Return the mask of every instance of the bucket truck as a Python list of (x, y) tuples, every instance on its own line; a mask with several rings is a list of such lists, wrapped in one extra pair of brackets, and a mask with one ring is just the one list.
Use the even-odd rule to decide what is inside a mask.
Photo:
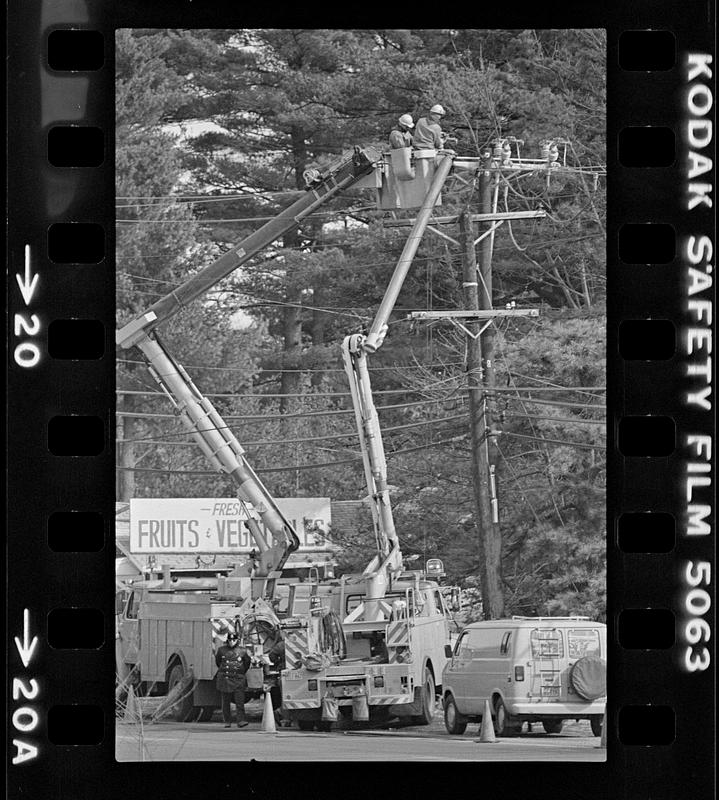
[(429, 724), (433, 717), (438, 686), (446, 660), (445, 645), (449, 643), (448, 611), (438, 584), (419, 571), (406, 570), (392, 515), (382, 435), (370, 385), (368, 357), (381, 346), (387, 331), (387, 323), (444, 183), (452, 167), (453, 155), (438, 156), (432, 177), (413, 226), (368, 334), (348, 335), (342, 343), (343, 363), (348, 376), (378, 550), (361, 575), (346, 575), (332, 585), (317, 586), (315, 606), (331, 608), (341, 617), (347, 653), (330, 664), (306, 657), (318, 635), (311, 625), (285, 631), (287, 668), (281, 673), (283, 708), (303, 729), (324, 728), (340, 714), (358, 721), (380, 722), (393, 716), (410, 717), (416, 724)]
[[(149, 371), (208, 460), (220, 472), (232, 480), (248, 517), (246, 524), (255, 543), (256, 555), (225, 577), (218, 577), (216, 593), (204, 587), (174, 586), (169, 578), (138, 588), (129, 595), (119, 621), (120, 657), (117, 671), (140, 690), (168, 695), (168, 701), (177, 720), (210, 715), (218, 702), (212, 679), (215, 671), (213, 649), (223, 643), (229, 630), (235, 630), (252, 649), (254, 674), (247, 674), (251, 689), (262, 690), (277, 684), (281, 660), (268, 664), (267, 653), (282, 637), (285, 618), (297, 619), (308, 608), (307, 586), (289, 584), (293, 579), (286, 577), (287, 591), (283, 596), (284, 609), (279, 609), (275, 586), (282, 582), (282, 570), (290, 554), (298, 548), (299, 537), (245, 457), (244, 449), (207, 397), (203, 395), (182, 366), (171, 355), (159, 336), (158, 327), (189, 303), (198, 298), (341, 191), (360, 184), (370, 185), (380, 156), (372, 150), (356, 147), (351, 155), (344, 157), (325, 171), (307, 174), (308, 190), (284, 210), (206, 268), (197, 273), (116, 332), (116, 342), (123, 349), (134, 347), (142, 354)], [(325, 639), (325, 648), (338, 653), (344, 645), (338, 623), (326, 618), (330, 612), (317, 619), (337, 635)], [(272, 694), (277, 706), (280, 698)]]

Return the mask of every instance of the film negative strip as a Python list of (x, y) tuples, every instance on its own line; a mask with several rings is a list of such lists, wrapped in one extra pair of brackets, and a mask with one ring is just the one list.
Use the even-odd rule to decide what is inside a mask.
[[(319, 755), (332, 734), (294, 732), (285, 755), (278, 738), (271, 755), (265, 750), (230, 756), (212, 740), (188, 755), (143, 751), (130, 761), (117, 758), (115, 617), (116, 387), (115, 81), (117, 32), (126, 29), (210, 29), (295, 28), (307, 23), (305, 8), (262, 18), (261, 11), (199, 0), (178, 4), (67, 0), (8, 5), (8, 400), (7, 630), (8, 676), (7, 752), (9, 797), (85, 798), (243, 790), (284, 796), (303, 782), (310, 794), (428, 789), (445, 792), (465, 781), (471, 792), (499, 788), (513, 794), (560, 797), (701, 798), (713, 796), (715, 781), (715, 561), (713, 337), (715, 232), (714, 183), (715, 8), (708, 0), (636, 2), (526, 9), (482, 8), (476, 15), (449, 12), (451, 26), (493, 29), (597, 29), (606, 31), (607, 51), (607, 544), (607, 690), (601, 737), (592, 738), (592, 758), (555, 756), (543, 746), (520, 754), (521, 738), (487, 755), (483, 739), (457, 743), (462, 755), (448, 755), (443, 741), (424, 758), (421, 731), (405, 759), (387, 757), (394, 744), (367, 750), (357, 764), (355, 739), (326, 770)], [(387, 8), (353, 19), (350, 12), (325, 9), (313, 27), (343, 28), (389, 22)], [(407, 29), (409, 11), (391, 14), (393, 29)], [(166, 733), (175, 745), (188, 731), (178, 724)], [(432, 761), (448, 762), (439, 773), (426, 766)]]

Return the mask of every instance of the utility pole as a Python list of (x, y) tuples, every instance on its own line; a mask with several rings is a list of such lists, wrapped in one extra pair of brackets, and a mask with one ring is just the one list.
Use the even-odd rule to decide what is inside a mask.
[[(494, 519), (490, 483), (490, 473), (489, 448), (488, 443), (490, 428), (487, 397), (487, 372), (483, 363), (483, 347), (479, 321), (468, 321), (467, 326), (467, 371), (469, 403), (470, 434), (473, 471), (473, 484), (479, 539), (480, 581), (484, 616), (487, 620), (503, 617), (504, 607), (501, 580), (501, 537)], [(480, 311), (480, 296), (484, 305), (489, 293), (479, 286), (483, 279), (488, 289), (491, 285), (483, 273), (489, 273), (491, 264), (488, 258), (482, 265), (482, 271), (478, 271), (475, 249), (474, 227), (470, 214), (466, 212), (460, 217), (460, 236), (463, 267), (463, 299), (466, 312)], [(490, 240), (488, 235), (483, 242)]]
[[(471, 169), (476, 177), (479, 199), (479, 212), (436, 216), (423, 220), (427, 230), (460, 248), (463, 266), (463, 299), (465, 308), (461, 310), (425, 311), (413, 312), (408, 315), (411, 320), (446, 320), (465, 333), (467, 344), (467, 362), (473, 489), (479, 538), (480, 578), (484, 618), (495, 619), (504, 616), (501, 568), (501, 544), (495, 474), (498, 450), (492, 424), (492, 413), (495, 400), (495, 381), (494, 360), (495, 334), (491, 322), (497, 317), (539, 316), (538, 309), (516, 308), (514, 303), (502, 309), (493, 309), (492, 286), (492, 256), (495, 231), (506, 222), (546, 217), (545, 210), (497, 211), (499, 180), (512, 181), (544, 172), (548, 186), (551, 175), (592, 174), (595, 184), (605, 168), (579, 168), (566, 166), (566, 140), (544, 140), (540, 158), (521, 157), (519, 151), (523, 141), (513, 138), (494, 140), (492, 148), (473, 158), (456, 157), (453, 162), (455, 173)], [(385, 221), (387, 227), (415, 227), (419, 218)], [(459, 240), (436, 226), (460, 224)], [(561, 162), (558, 145), (565, 143), (565, 155)], [(479, 224), (481, 231), (475, 239), (475, 223)], [(479, 244), (479, 266), (475, 251)], [(512, 152), (512, 142), (516, 147), (516, 157)]]

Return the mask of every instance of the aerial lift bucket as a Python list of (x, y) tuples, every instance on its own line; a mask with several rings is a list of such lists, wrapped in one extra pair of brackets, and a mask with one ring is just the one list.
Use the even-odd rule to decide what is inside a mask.
[(359, 695), (354, 696), (352, 700), (352, 709), (353, 713), (352, 715), (353, 721), (369, 721), (369, 709), (367, 696), (364, 693)]
[(411, 147), (393, 149), (390, 154), (393, 173), (396, 179), (402, 181), (407, 181), (415, 178), (415, 171), (411, 163), (412, 151)]

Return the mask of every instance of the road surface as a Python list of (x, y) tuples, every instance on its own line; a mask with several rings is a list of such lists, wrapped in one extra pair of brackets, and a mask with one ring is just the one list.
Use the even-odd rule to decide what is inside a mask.
[(602, 762), (606, 760), (606, 749), (600, 747), (600, 739), (591, 735), (588, 722), (567, 722), (561, 734), (546, 735), (541, 725), (535, 724), (529, 733), (526, 724), (521, 735), (491, 743), (479, 742), (479, 727), (471, 724), (463, 736), (449, 736), (439, 713), (430, 726), (414, 726), (380, 731), (336, 730), (329, 732), (302, 732), (294, 728), (278, 728), (276, 733), (261, 732), (261, 711), (259, 706), (248, 702), (247, 709), (250, 725), (242, 729), (225, 729), (218, 713), (212, 722), (181, 723), (165, 720), (153, 724), (147, 721), (117, 722), (116, 757), (118, 761), (425, 761), (553, 761)]

